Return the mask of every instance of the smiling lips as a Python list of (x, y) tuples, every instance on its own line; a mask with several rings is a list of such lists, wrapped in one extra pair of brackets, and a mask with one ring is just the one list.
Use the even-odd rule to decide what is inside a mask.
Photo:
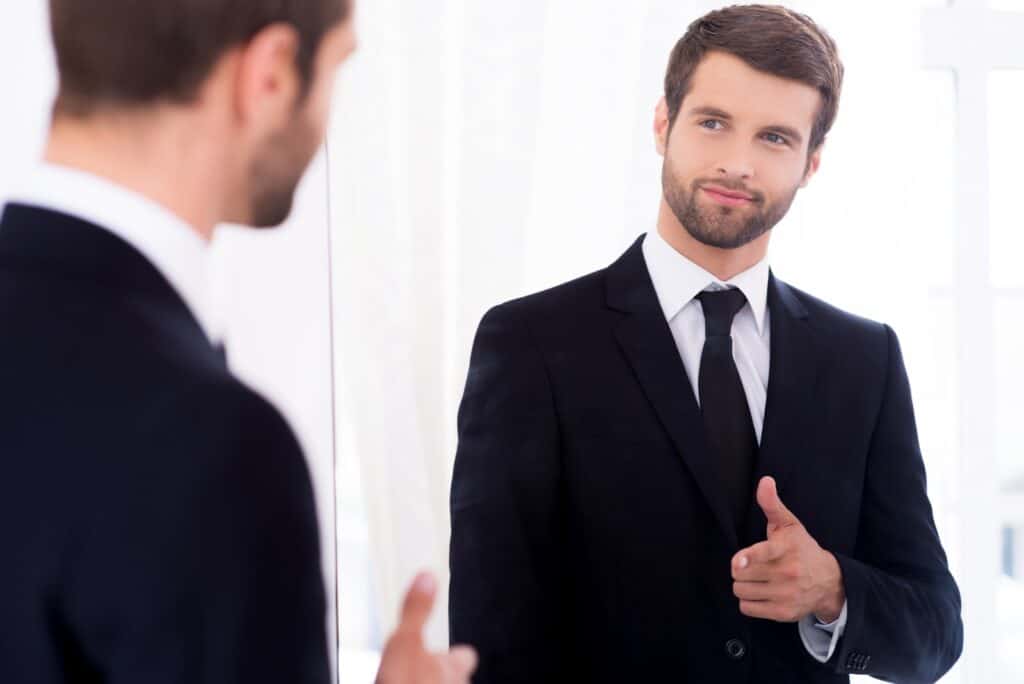
[(733, 207), (746, 205), (754, 201), (753, 196), (743, 192), (728, 189), (713, 185), (703, 185), (699, 188), (713, 200), (723, 205)]

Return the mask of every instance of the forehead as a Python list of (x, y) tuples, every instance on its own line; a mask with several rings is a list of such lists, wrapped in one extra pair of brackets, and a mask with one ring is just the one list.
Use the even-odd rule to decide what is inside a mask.
[(713, 107), (724, 110), (734, 118), (767, 125), (787, 125), (810, 132), (822, 102), (820, 93), (813, 87), (798, 81), (783, 78), (756, 70), (734, 55), (717, 50), (707, 54), (698, 66), (691, 80), (690, 88), (683, 102), (683, 112), (698, 107)]

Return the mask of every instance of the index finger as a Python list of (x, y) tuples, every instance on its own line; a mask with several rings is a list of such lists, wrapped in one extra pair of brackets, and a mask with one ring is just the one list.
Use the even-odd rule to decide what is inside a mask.
[(437, 590), (437, 582), (430, 573), (424, 572), (418, 575), (405, 596), (401, 612), (401, 621), (398, 629), (402, 631), (409, 631), (422, 632), (433, 608)]
[(784, 555), (784, 550), (782, 546), (773, 540), (767, 540), (742, 550), (735, 555), (733, 559), (732, 566), (734, 572), (741, 571), (755, 565), (770, 563), (779, 559)]

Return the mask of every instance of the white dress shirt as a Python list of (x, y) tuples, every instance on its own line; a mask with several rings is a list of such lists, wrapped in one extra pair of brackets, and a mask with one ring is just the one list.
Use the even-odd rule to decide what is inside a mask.
[(62, 166), (44, 164), (31, 172), (10, 197), (9, 201), (51, 210), (70, 215), (94, 224), (112, 233), (133, 247), (157, 269), (182, 298), (211, 342), (216, 343), (220, 338), (211, 307), (207, 277), (209, 254), (207, 244), (197, 231), (166, 208), (140, 194), (94, 175)]
[[(667, 320), (693, 390), (693, 395), (699, 403), (699, 369), (706, 333), (703, 311), (697, 295), (703, 291), (736, 288), (743, 292), (747, 302), (734, 318), (731, 331), (733, 342), (733, 356), (746, 397), (757, 439), (760, 444), (764, 421), (770, 365), (770, 311), (767, 305), (767, 299), (770, 270), (766, 259), (728, 281), (723, 282), (675, 250), (655, 231), (650, 231), (644, 240), (642, 250), (661, 308)], [(846, 625), (848, 607), (844, 604), (841, 615), (835, 622), (825, 625), (810, 616), (799, 622), (798, 627), (803, 644), (812, 657), (823, 663), (831, 658)]]

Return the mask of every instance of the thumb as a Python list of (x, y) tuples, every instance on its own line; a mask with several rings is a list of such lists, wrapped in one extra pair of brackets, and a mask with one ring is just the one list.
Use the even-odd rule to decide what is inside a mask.
[(471, 676), (476, 669), (478, 662), (478, 656), (473, 648), (466, 646), (455, 646), (447, 653), (441, 656), (447, 682), (460, 683), (469, 682)]
[(437, 582), (433, 575), (427, 572), (423, 572), (418, 575), (406, 594), (401, 611), (401, 623), (398, 630), (407, 631), (422, 632), (432, 610), (437, 592)]
[(775, 480), (771, 477), (765, 477), (760, 480), (757, 492), (757, 502), (766, 516), (769, 533), (784, 527), (801, 524), (795, 515), (784, 505), (779, 497)]

